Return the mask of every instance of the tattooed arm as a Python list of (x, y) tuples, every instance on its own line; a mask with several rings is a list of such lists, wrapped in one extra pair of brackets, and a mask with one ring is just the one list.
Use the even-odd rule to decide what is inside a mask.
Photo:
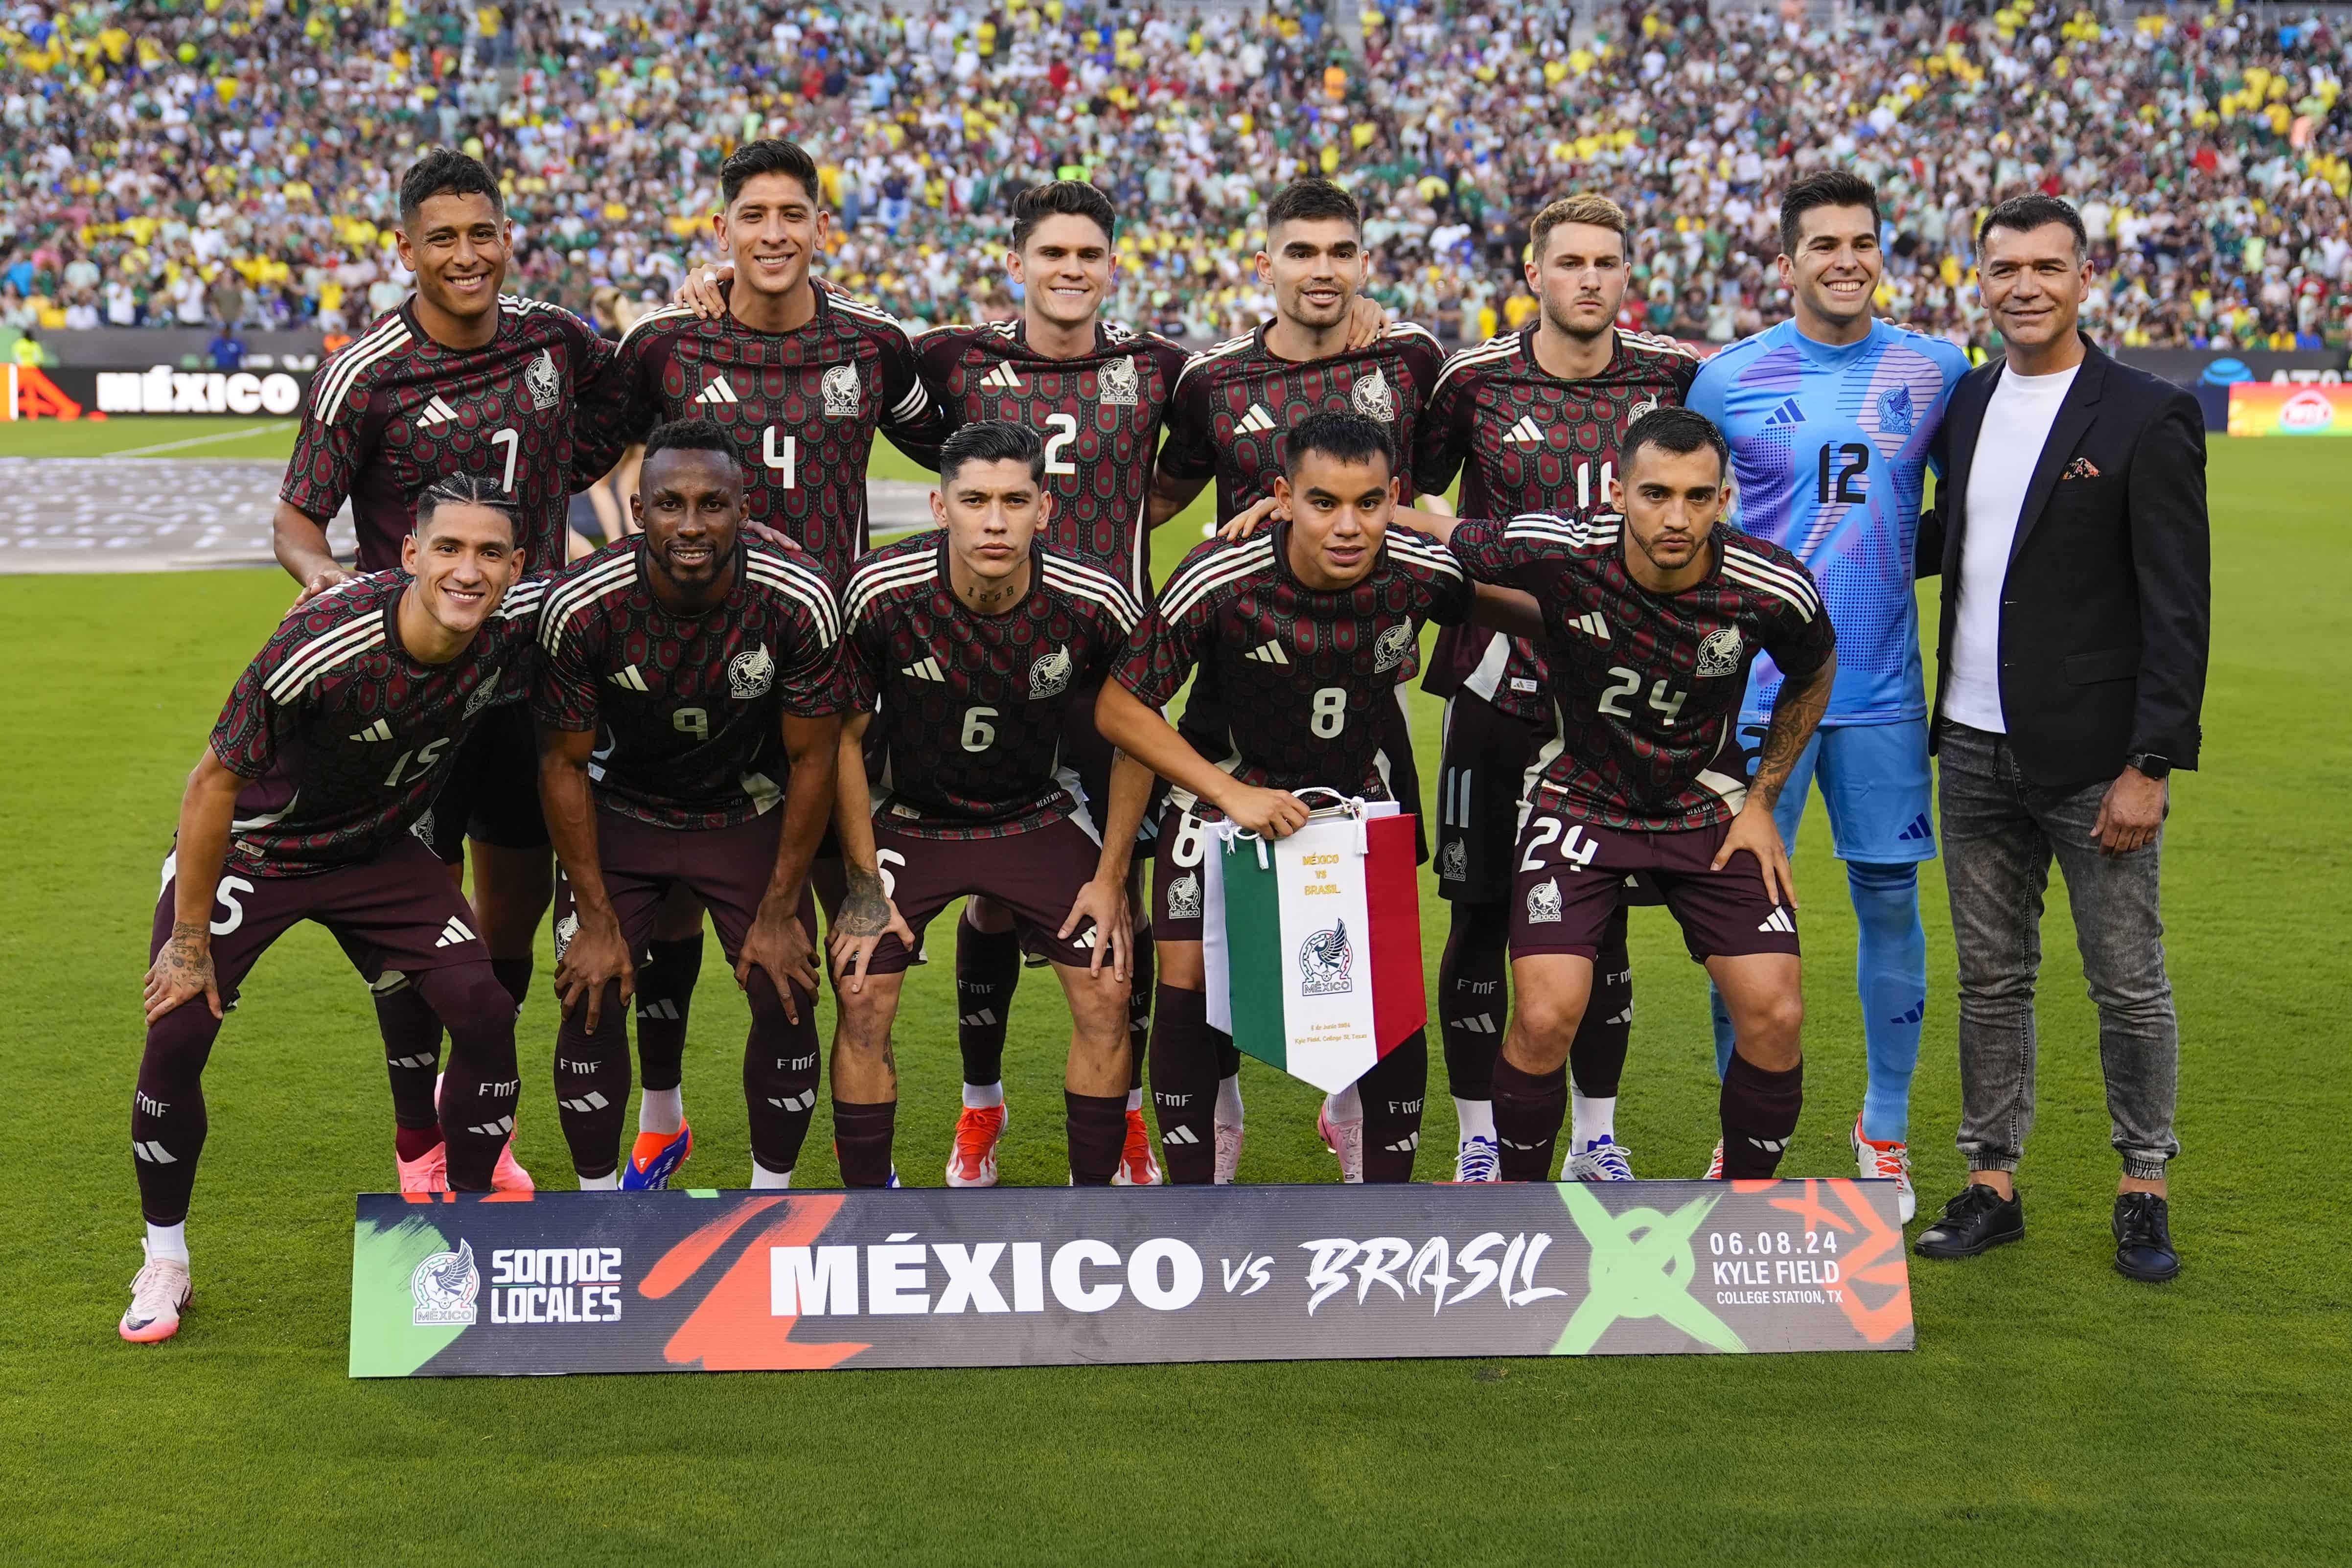
[(872, 804), (862, 745), (872, 714), (859, 712), (845, 719), (840, 732), (835, 822), (844, 860), (845, 894), (830, 927), (829, 946), (835, 979), (854, 994), (863, 993), (866, 968), (884, 935), (895, 934), (911, 950), (916, 941), (885, 891), (878, 867), (872, 825)]
[(1769, 896), (1777, 906), (1784, 895), (1791, 910), (1799, 907), (1785, 847), (1772, 813), (1793, 769), (1826, 711), (1836, 674), (1836, 659), (1832, 651), (1806, 679), (1783, 679), (1744, 805), (1714, 859), (1712, 868), (1720, 869), (1738, 853), (1745, 850), (1755, 858)]
[(225, 765), (209, 745), (190, 776), (182, 804), (174, 851), (174, 910), (171, 935), (157, 952), (144, 980), (145, 1020), (151, 1025), (186, 1002), (203, 995), (215, 1019), (224, 1014), (211, 953), (211, 912), (229, 841), (236, 797), (246, 781)]

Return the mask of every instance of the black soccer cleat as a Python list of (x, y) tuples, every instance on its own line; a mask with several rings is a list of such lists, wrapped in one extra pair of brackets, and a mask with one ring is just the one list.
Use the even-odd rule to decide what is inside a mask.
[(2168, 1205), (2165, 1196), (2145, 1192), (2129, 1192), (2117, 1194), (2111, 1224), (2116, 1243), (2115, 1265), (2119, 1272), (2133, 1279), (2154, 1283), (2169, 1281), (2179, 1274), (2181, 1266), (2168, 1231)]
[(1945, 1205), (1941, 1217), (1919, 1235), (1913, 1247), (1917, 1255), (1930, 1258), (1951, 1259), (1976, 1256), (2000, 1245), (2023, 1239), (2025, 1231), (2021, 1195), (2004, 1199), (1990, 1186), (1972, 1182)]

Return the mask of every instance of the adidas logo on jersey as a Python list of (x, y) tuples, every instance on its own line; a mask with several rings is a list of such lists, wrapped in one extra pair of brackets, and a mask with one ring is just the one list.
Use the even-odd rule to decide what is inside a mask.
[(1803, 411), (1798, 398), (1792, 395), (1783, 400), (1764, 421), (1767, 427), (1800, 425), (1805, 422)]
[(415, 416), (414, 423), (418, 428), (428, 428), (458, 418), (457, 412), (436, 394), (429, 399), (425, 410)]
[(1290, 662), (1279, 641), (1271, 639), (1250, 651), (1244, 656), (1249, 660), (1284, 666)]
[(1244, 416), (1235, 426), (1235, 434), (1254, 434), (1273, 430), (1276, 426), (1274, 419), (1262, 405), (1254, 403)]
[(457, 945), (475, 940), (475, 933), (459, 919), (453, 917), (446, 922), (435, 944), (436, 948), (444, 948)]
[(352, 734), (349, 738), (352, 742), (367, 742), (388, 741), (394, 737), (387, 720), (380, 719), (362, 731)]
[(1545, 434), (1530, 416), (1522, 416), (1503, 438), (1503, 444), (1531, 447), (1544, 445)]
[(698, 405), (736, 405), (740, 400), (724, 376), (714, 376), (694, 401)]
[(979, 383), (982, 387), (992, 391), (1017, 392), (1020, 388), (1020, 379), (1008, 362), (999, 362)]
[(643, 675), (635, 665), (629, 665), (613, 672), (607, 678), (609, 682), (621, 689), (641, 692), (648, 692), (649, 688)]
[(944, 671), (935, 658), (926, 657), (901, 668), (901, 674), (912, 679), (932, 681), (945, 681)]
[(1582, 632), (1598, 641), (1606, 642), (1612, 640), (1607, 621), (1599, 612), (1589, 612), (1575, 618), (1570, 624), (1572, 628)]
[(1764, 921), (1760, 922), (1757, 929), (1760, 932), (1769, 932), (1793, 935), (1795, 931), (1793, 921), (1785, 908), (1776, 907)]

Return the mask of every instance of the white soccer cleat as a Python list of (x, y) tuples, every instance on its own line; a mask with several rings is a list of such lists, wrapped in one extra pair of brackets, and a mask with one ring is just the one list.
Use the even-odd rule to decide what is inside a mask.
[(1339, 1161), (1342, 1183), (1360, 1184), (1363, 1181), (1362, 1121), (1360, 1117), (1344, 1121), (1331, 1119), (1329, 1100), (1327, 1097), (1318, 1112), (1318, 1131), (1327, 1147)]
[(1623, 1147), (1608, 1135), (1604, 1135), (1588, 1148), (1572, 1155), (1564, 1173), (1566, 1179), (1581, 1183), (1628, 1182), (1635, 1179)]
[(1467, 1184), (1490, 1184), (1499, 1181), (1499, 1150), (1496, 1139), (1474, 1134), (1462, 1139), (1458, 1147), (1454, 1182)]
[(1711, 1181), (1719, 1181), (1725, 1179), (1724, 1167), (1724, 1144), (1719, 1139), (1714, 1149), (1706, 1172), (1702, 1179)]
[(189, 1264), (176, 1259), (159, 1259), (150, 1257), (131, 1282), (132, 1301), (119, 1322), (119, 1333), (124, 1341), (136, 1343), (157, 1343), (176, 1334), (183, 1311), (192, 1295)]
[(1235, 1179), (1244, 1138), (1244, 1124), (1240, 1122), (1219, 1122), (1214, 1125), (1214, 1158), (1213, 1181), (1215, 1184), (1232, 1184)]
[(1907, 1226), (1916, 1215), (1916, 1198), (1911, 1177), (1907, 1144), (1901, 1141), (1875, 1142), (1864, 1137), (1859, 1113), (1851, 1135), (1861, 1179), (1888, 1179), (1895, 1182), (1899, 1222)]

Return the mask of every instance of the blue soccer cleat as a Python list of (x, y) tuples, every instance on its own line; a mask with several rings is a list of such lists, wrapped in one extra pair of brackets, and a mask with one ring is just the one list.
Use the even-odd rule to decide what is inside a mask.
[(684, 1122), (674, 1135), (642, 1131), (637, 1135), (630, 1157), (622, 1164), (620, 1187), (625, 1191), (667, 1189), (674, 1176), (690, 1156), (694, 1143), (690, 1125)]

